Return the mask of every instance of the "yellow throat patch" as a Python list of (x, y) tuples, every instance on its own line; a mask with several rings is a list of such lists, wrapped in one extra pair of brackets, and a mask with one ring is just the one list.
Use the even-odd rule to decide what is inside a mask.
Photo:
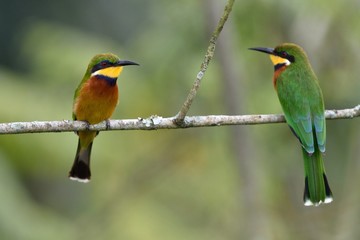
[(122, 66), (113, 66), (115, 67), (110, 67), (103, 69), (101, 69), (91, 74), (91, 76), (102, 75), (111, 78), (118, 78), (122, 70)]
[(270, 58), (272, 62), (274, 65), (275, 66), (279, 64), (285, 64), (287, 66), (291, 64), (291, 63), (288, 59), (279, 57), (279, 56), (274, 55), (270, 54)]

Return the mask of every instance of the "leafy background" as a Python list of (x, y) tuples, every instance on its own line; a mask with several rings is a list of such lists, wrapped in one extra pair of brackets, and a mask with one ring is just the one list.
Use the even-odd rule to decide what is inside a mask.
[[(328, 137), (325, 161), (328, 177), (335, 199), (332, 204), (314, 208), (304, 207), (302, 201), (304, 179), (303, 166), (299, 144), (285, 124), (151, 131), (124, 131), (102, 132), (95, 142), (92, 155), (92, 180), (88, 185), (69, 181), (66, 176), (75, 155), (77, 139), (73, 133), (55, 133), (0, 136), (0, 239), (11, 239), (213, 239), (358, 239), (360, 235), (359, 145), (360, 141), (359, 119), (328, 121)], [(145, 117), (151, 115), (172, 116), (178, 111), (198, 71), (211, 34), (226, 2), (213, 0), (193, 1), (142, 0), (70, 1), (13, 0), (1, 1), (0, 18), (0, 122), (71, 119), (72, 94), (81, 79), (90, 58), (97, 53), (112, 52), (124, 59), (140, 62), (141, 67), (126, 68), (119, 79), (120, 102), (113, 119)], [(360, 74), (360, 2), (356, 0), (256, 1), (236, 1), (230, 17), (219, 40), (215, 55), (190, 112), (190, 115), (280, 113), (281, 109), (271, 82), (273, 67), (266, 56), (246, 50), (248, 47), (265, 46), (272, 47), (283, 42), (296, 42), (306, 49), (320, 82), (328, 109), (352, 107), (359, 104)]]

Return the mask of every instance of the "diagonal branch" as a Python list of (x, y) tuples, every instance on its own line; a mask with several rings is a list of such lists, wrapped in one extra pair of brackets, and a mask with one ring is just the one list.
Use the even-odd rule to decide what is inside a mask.
[(222, 16), (219, 21), (217, 26), (212, 34), (208, 48), (203, 61), (201, 65), (200, 70), (192, 87), (187, 97), (180, 110), (176, 116), (174, 120), (177, 125), (183, 125), (185, 118), (196, 95), (201, 83), (201, 81), (208, 67), (208, 66), (214, 55), (217, 38), (218, 38), (222, 30), (224, 25), (228, 18), (233, 6), (234, 0), (228, 0), (227, 5), (226, 5)]
[[(98, 131), (117, 130), (147, 130), (170, 129), (219, 126), (232, 125), (251, 125), (260, 124), (281, 123), (285, 122), (284, 116), (281, 114), (270, 114), (266, 115), (234, 115), (236, 116), (222, 115), (194, 116), (185, 117), (182, 125), (180, 126), (175, 123), (175, 117), (164, 118), (160, 116), (153, 116), (143, 119), (144, 118), (121, 120), (109, 120), (107, 125), (105, 121), (98, 124), (92, 125), (89, 126), (87, 123), (80, 121), (71, 121), (67, 120), (59, 121), (43, 121), (23, 122), (1, 123), (0, 126), (0, 134), (42, 133), (45, 132), (66, 132), (88, 130)], [(326, 119), (349, 119), (357, 117), (360, 117), (360, 104), (355, 107), (350, 109), (332, 110), (327, 110), (325, 114)]]

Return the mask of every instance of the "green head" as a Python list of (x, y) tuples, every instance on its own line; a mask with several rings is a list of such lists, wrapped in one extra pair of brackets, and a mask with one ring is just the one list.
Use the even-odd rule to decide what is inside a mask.
[(128, 65), (140, 65), (134, 62), (125, 60), (121, 60), (115, 55), (111, 53), (106, 53), (108, 54), (99, 54), (94, 56), (91, 60), (88, 66), (84, 79), (85, 80), (89, 79), (90, 77), (97, 76), (102, 76), (110, 78), (118, 78), (122, 70), (122, 67)]
[(250, 50), (260, 51), (265, 53), (270, 54), (270, 58), (274, 65), (275, 69), (276, 70), (281, 68), (285, 66), (285, 67), (294, 66), (300, 66), (309, 65), (309, 62), (306, 54), (303, 49), (299, 46), (295, 44), (291, 43), (285, 43), (273, 48), (264, 48), (262, 47), (250, 48)]

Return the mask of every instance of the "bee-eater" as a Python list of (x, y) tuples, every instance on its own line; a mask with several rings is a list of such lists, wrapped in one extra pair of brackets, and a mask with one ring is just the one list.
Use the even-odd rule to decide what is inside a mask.
[[(96, 124), (109, 119), (112, 115), (118, 102), (118, 93), (117, 80), (122, 70), (123, 66), (130, 65), (138, 65), (137, 63), (125, 60), (121, 60), (113, 54), (99, 54), (93, 57), (90, 62), (83, 78), (76, 90), (74, 95), (73, 110), (73, 119), (76, 120), (85, 121), (89, 124)], [(88, 182), (91, 176), (90, 167), (90, 157), (93, 141), (98, 133), (97, 131), (79, 131), (77, 133), (79, 137), (77, 150), (74, 162), (69, 174), (70, 179), (82, 182)]]
[(305, 176), (304, 205), (309, 206), (313, 205), (317, 206), (322, 203), (329, 203), (333, 200), (332, 195), (325, 172), (322, 155), (325, 151), (326, 135), (326, 123), (324, 114), (325, 112), (322, 93), (316, 76), (309, 62), (307, 55), (301, 47), (295, 44), (286, 43), (273, 48), (268, 48), (258, 47), (249, 49), (263, 52), (269, 54), (274, 67), (273, 85), (276, 91), (285, 116), (286, 121), (295, 135), (301, 143), (303, 155), (305, 171)]

